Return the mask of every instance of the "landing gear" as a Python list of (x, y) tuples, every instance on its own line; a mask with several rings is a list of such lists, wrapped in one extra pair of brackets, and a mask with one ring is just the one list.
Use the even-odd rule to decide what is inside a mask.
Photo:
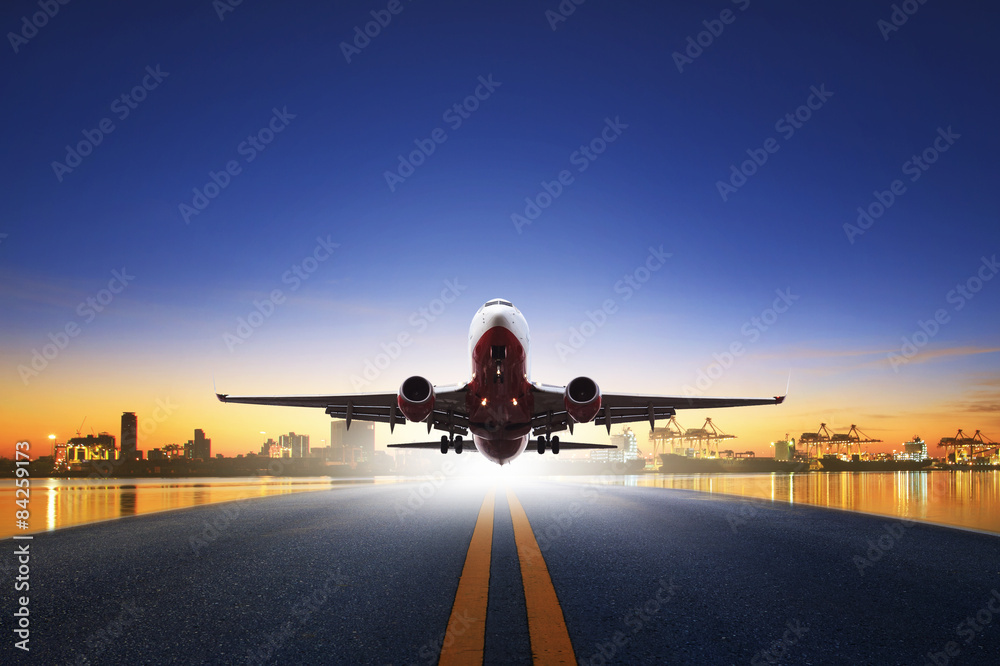
[(540, 454), (544, 454), (548, 446), (552, 453), (558, 455), (560, 448), (560, 441), (558, 436), (551, 437), (539, 436), (536, 443), (537, 451)]
[(454, 448), (456, 454), (460, 454), (463, 452), (464, 444), (464, 440), (461, 435), (450, 438), (446, 435), (441, 435), (441, 443), (440, 450), (442, 454), (446, 454), (450, 448)]

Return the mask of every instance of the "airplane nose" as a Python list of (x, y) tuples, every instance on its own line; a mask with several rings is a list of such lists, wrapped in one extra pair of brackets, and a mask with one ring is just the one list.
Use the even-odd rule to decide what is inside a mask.
[(494, 314), (488, 314), (485, 318), (485, 322), (487, 329), (500, 326), (506, 328), (510, 328), (511, 323), (509, 318), (503, 314), (496, 313)]

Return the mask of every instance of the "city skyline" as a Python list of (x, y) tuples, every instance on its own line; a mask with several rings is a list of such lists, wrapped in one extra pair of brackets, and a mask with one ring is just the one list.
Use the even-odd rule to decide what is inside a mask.
[[(790, 395), (782, 406), (678, 413), (684, 427), (698, 427), (706, 416), (758, 453), (777, 439), (827, 426), (842, 433), (854, 423), (890, 450), (919, 433), (931, 447), (960, 428), (1000, 439), (1000, 297), (995, 156), (1000, 148), (987, 72), (995, 50), (988, 9), (926, 4), (900, 24), (890, 7), (857, 1), (823, 6), (742, 1), (717, 4), (581, 4), (567, 17), (527, 1), (470, 7), (461, 3), (409, 4), (382, 26), (367, 3), (298, 7), (236, 7), (220, 17), (209, 3), (69, 6), (8, 52), (7, 90), (27, 91), (4, 111), (9, 134), (0, 171), (0, 302), (2, 308), (0, 456), (25, 439), (44, 449), (49, 433), (67, 439), (83, 420), (116, 434), (123, 409), (137, 414), (139, 448), (185, 442), (192, 423), (213, 434), (215, 450), (229, 456), (255, 449), (257, 432), (302, 432), (325, 439), (330, 419), (301, 410), (219, 404), (213, 393), (278, 394), (395, 390), (410, 374), (448, 385), (468, 379), (467, 332), (472, 313), (489, 298), (508, 298), (524, 313), (532, 334), (532, 380), (559, 385), (586, 374), (607, 392), (751, 396)], [(380, 444), (427, 437), (416, 425), (375, 432)], [(0, 9), (0, 23), (21, 32), (25, 6)], [(607, 435), (582, 426), (580, 440)]]

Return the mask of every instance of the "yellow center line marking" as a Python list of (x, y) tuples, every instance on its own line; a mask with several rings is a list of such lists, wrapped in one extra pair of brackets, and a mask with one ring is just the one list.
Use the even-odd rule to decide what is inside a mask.
[(511, 489), (507, 488), (507, 496), (512, 518), (516, 545), (520, 561), (527, 611), (531, 649), (534, 664), (548, 664), (577, 663), (562, 611), (543, 557), (523, 508)]
[(485, 630), (489, 585), (496, 488), (494, 487), (487, 492), (476, 523), (443, 643), (439, 661), (441, 665), (483, 663)]

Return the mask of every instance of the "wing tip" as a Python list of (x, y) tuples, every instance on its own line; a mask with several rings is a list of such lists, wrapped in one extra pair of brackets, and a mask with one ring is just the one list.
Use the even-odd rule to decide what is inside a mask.
[(221, 402), (227, 402), (228, 394), (216, 393), (217, 399)]
[(784, 395), (780, 396), (775, 396), (775, 402), (774, 404), (778, 405), (782, 404), (787, 396), (788, 395)]

